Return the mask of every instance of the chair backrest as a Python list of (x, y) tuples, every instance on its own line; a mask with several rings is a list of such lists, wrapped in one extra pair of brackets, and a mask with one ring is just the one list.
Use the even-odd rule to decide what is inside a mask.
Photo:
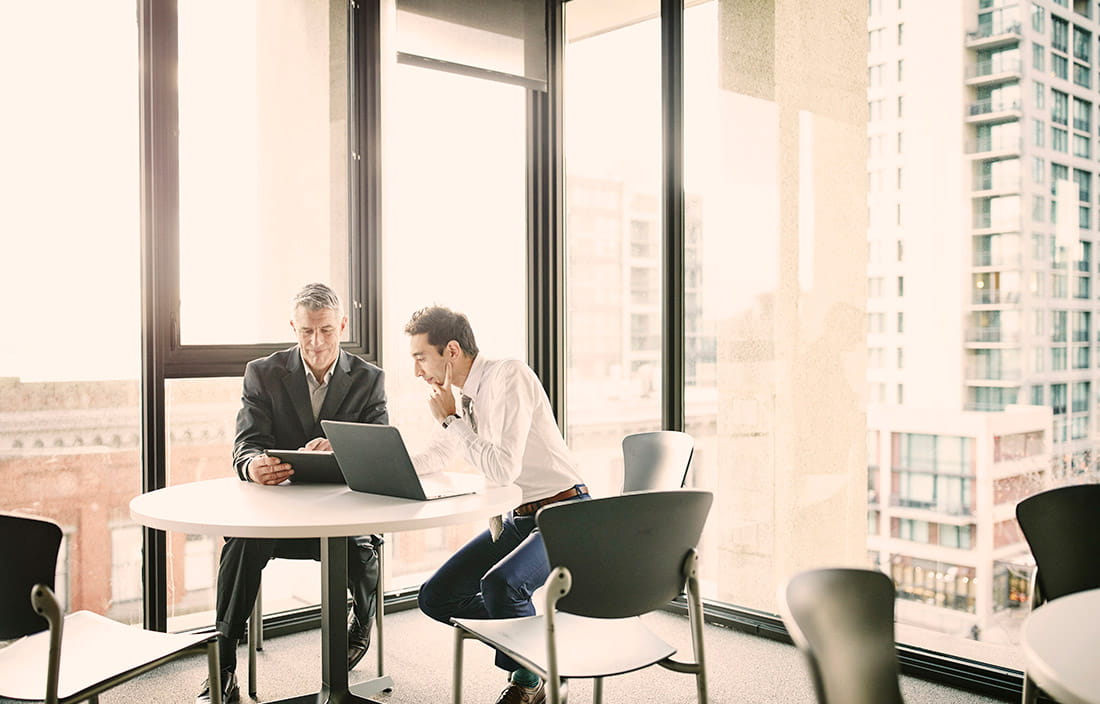
[(32, 608), (31, 591), (34, 585), (43, 584), (54, 589), (56, 562), (63, 531), (57, 524), (45, 520), (0, 513), (0, 605), (0, 640), (12, 639), (46, 630), (49, 623)]
[(819, 704), (902, 704), (899, 683), (899, 668), (894, 635), (894, 611), (895, 589), (889, 577), (878, 571), (839, 568), (811, 570), (794, 575), (781, 589), (780, 600), (785, 610), (784, 619), (794, 642), (807, 655)]
[(1100, 588), (1100, 483), (1062, 487), (1038, 493), (1023, 500), (1016, 507), (1017, 519), (1036, 561), (1038, 586), (1044, 600), (1050, 600), (1088, 589)]
[(677, 431), (654, 431), (627, 435), (622, 442), (624, 461), (624, 475), (623, 492), (676, 489), (683, 486), (693, 453), (694, 441), (691, 435)]
[(557, 603), (560, 610), (584, 616), (618, 618), (638, 615), (661, 607), (681, 593), (685, 583), (684, 564), (698, 544), (713, 498), (709, 491), (675, 490), (664, 492), (645, 492), (553, 504), (540, 510), (537, 519), (552, 567), (567, 567), (572, 577), (572, 590)]

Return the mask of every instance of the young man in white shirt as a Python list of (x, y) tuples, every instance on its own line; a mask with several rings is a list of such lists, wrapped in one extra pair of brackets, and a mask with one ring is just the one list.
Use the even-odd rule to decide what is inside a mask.
[[(417, 311), (406, 326), (416, 376), (425, 380), (432, 389), (428, 407), (443, 429), (433, 444), (413, 460), (420, 474), (440, 470), (452, 458), (461, 455), (495, 485), (517, 484), (523, 491), (521, 506), (490, 522), (490, 527), (457, 551), (420, 589), (419, 605), (423, 613), (448, 625), (451, 618), (512, 618), (535, 614), (530, 594), (545, 582), (551, 568), (535, 524), (535, 512), (545, 504), (588, 498), (588, 493), (557, 425), (547, 397), (538, 377), (525, 363), (515, 360), (488, 360), (480, 356), (467, 316), (436, 306)], [(545, 698), (542, 680), (499, 651), (495, 663), (511, 675), (496, 704), (541, 704)], [(457, 386), (463, 400), (458, 408), (453, 390)]]

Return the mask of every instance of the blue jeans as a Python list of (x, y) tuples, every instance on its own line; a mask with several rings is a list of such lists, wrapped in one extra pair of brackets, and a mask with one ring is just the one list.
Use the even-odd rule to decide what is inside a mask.
[[(453, 555), (420, 587), (418, 601), (420, 609), (431, 618), (450, 626), (450, 618), (499, 619), (534, 615), (535, 610), (531, 600), (531, 593), (542, 585), (549, 575), (550, 566), (542, 538), (537, 529), (534, 515), (514, 516), (511, 512), (504, 517), (503, 532), (497, 541), (493, 543), (489, 530), (484, 531), (469, 541)], [(510, 672), (523, 667), (498, 650), (495, 661), (496, 666)], [(571, 500), (588, 499), (587, 494)]]

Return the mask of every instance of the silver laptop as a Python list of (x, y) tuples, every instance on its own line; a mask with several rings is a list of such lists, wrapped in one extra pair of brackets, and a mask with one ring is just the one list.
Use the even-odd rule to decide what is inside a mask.
[(347, 484), (354, 491), (418, 500), (427, 500), (475, 493), (484, 486), (484, 479), (478, 475), (444, 472), (418, 476), (397, 427), (391, 426), (327, 420), (322, 420), (321, 424), (331, 445)]

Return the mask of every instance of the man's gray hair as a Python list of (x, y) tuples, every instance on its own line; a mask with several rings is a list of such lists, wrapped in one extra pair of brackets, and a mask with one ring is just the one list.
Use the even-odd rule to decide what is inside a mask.
[(312, 311), (330, 309), (342, 314), (342, 307), (339, 297), (333, 289), (323, 283), (311, 283), (303, 287), (295, 296), (293, 300), (293, 309), (295, 310), (300, 306)]

